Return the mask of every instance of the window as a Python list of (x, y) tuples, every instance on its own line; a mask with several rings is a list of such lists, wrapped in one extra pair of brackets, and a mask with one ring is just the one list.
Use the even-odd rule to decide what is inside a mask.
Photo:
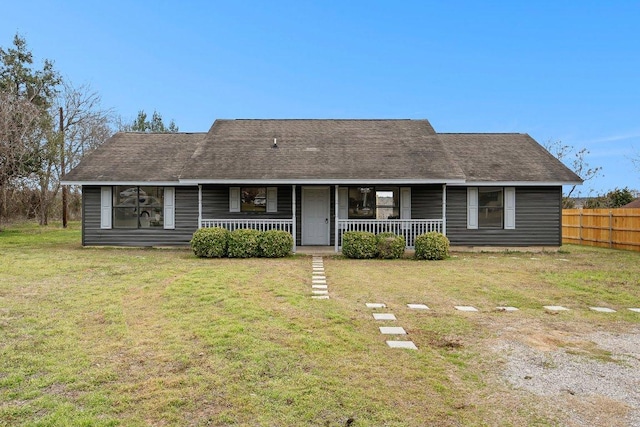
[(467, 187), (467, 229), (515, 229), (516, 217), (516, 192), (515, 187)]
[(164, 187), (157, 187), (149, 186), (141, 187), (117, 186), (113, 188), (113, 228), (127, 228), (131, 229), (144, 228), (164, 228), (165, 222), (164, 214), (165, 196)]
[(504, 212), (504, 203), (503, 188), (488, 188), (480, 187), (478, 190), (478, 228), (503, 228)]
[(266, 212), (267, 208), (267, 187), (241, 187), (241, 212)]
[(349, 187), (348, 192), (349, 203), (348, 206), (348, 219), (397, 219), (400, 217), (399, 200), (399, 187), (381, 187), (379, 188), (367, 186), (365, 187)]
[(278, 211), (278, 199), (277, 195), (278, 187), (229, 187), (229, 212), (236, 212), (259, 213), (274, 213)]

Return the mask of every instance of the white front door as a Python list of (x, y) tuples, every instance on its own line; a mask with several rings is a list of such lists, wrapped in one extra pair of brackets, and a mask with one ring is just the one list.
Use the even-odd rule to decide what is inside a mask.
[(302, 245), (330, 245), (329, 235), (330, 209), (330, 191), (328, 187), (315, 188), (313, 187), (302, 187)]

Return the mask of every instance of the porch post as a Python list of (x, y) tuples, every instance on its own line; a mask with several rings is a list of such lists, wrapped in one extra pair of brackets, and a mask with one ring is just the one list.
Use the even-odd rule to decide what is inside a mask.
[(199, 230), (202, 226), (202, 186), (200, 183), (198, 186), (198, 228)]
[(338, 253), (339, 243), (339, 226), (338, 222), (339, 218), (339, 199), (338, 201), (339, 193), (339, 186), (335, 184), (334, 209), (334, 229), (335, 252)]
[(293, 239), (293, 253), (295, 253), (297, 248), (296, 239), (297, 241), (297, 234), (296, 211), (296, 185), (292, 185), (292, 219), (293, 223), (292, 227), (293, 227), (292, 231)]
[(442, 234), (446, 236), (446, 202), (447, 204), (446, 189), (447, 189), (446, 184), (443, 184), (442, 187)]

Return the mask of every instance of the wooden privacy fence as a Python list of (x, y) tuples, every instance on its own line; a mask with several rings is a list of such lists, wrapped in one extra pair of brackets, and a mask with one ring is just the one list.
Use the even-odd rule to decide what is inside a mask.
[(563, 243), (586, 245), (640, 251), (640, 209), (620, 209), (564, 209), (562, 216), (562, 233)]

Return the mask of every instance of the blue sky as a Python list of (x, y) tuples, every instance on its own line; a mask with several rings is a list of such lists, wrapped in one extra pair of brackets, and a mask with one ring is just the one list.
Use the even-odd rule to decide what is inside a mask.
[(181, 131), (207, 131), (216, 118), (427, 118), (438, 132), (526, 132), (542, 144), (550, 140), (590, 150), (589, 164), (603, 167), (604, 176), (582, 187), (582, 195), (625, 187), (640, 189), (640, 173), (629, 160), (640, 153), (640, 1), (409, 1), (159, 1), (27, 1), (6, 3), (0, 16), (0, 45), (8, 48), (16, 31), (25, 37), (38, 63), (45, 58), (54, 60), (57, 69), (74, 84), (88, 84), (101, 95), (104, 107), (133, 120), (138, 110), (159, 111), (167, 121), (174, 118)]

